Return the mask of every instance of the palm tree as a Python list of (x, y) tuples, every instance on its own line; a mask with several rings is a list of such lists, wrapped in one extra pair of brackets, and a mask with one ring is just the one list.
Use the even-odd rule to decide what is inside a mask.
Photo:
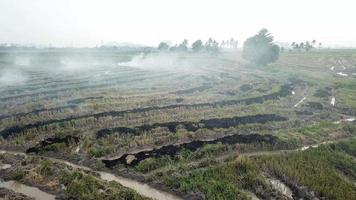
[(235, 39), (233, 38), (231, 38), (230, 41), (231, 48), (234, 48), (235, 46)]
[(201, 51), (203, 48), (203, 42), (200, 40), (195, 41), (192, 45), (192, 50), (196, 52), (199, 51)]
[(296, 49), (296, 42), (292, 42), (291, 47), (294, 49)]
[(308, 40), (307, 42), (306, 40), (305, 47), (305, 51), (307, 51), (307, 52), (313, 48), (313, 47)]
[(225, 46), (225, 42), (226, 41), (222, 40), (221, 45), (222, 48), (226, 47)]
[(299, 46), (300, 51), (302, 49), (304, 49), (304, 45), (305, 46), (303, 42), (301, 42)]
[(233, 45), (233, 48), (236, 49), (237, 49), (238, 45), (238, 41), (236, 39)]

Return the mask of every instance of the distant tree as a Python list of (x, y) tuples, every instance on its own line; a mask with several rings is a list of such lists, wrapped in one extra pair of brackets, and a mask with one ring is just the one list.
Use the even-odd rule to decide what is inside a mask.
[(229, 40), (225, 40), (227, 41), (223, 40), (224, 44), (224, 48), (229, 48)]
[[(303, 50), (307, 52), (311, 50), (316, 47), (317, 43), (318, 42), (314, 39), (315, 40), (310, 41), (312, 42), (308, 41), (302, 42), (298, 44), (298, 43), (294, 42), (293, 41), (291, 45), (292, 47), (292, 48), (296, 50), (301, 51)], [(321, 47), (321, 43), (319, 43), (319, 48)]]
[(270, 33), (269, 34), (267, 29), (262, 29), (255, 35), (249, 38), (244, 42), (242, 56), (247, 60), (253, 63), (261, 65), (265, 65), (269, 63), (274, 62), (279, 58), (280, 49), (279, 46), (273, 43), (273, 37)]
[(207, 42), (205, 44), (205, 46), (204, 46), (207, 51), (209, 51), (210, 50), (212, 46), (213, 40), (212, 38), (209, 38)]
[(177, 51), (178, 50), (178, 46), (176, 45), (172, 46), (168, 49), (171, 51)]
[(238, 41), (236, 39), (233, 44), (233, 48), (236, 49), (237, 49), (238, 45)]
[(323, 43), (319, 42), (319, 48), (322, 48), (322, 44)]
[(299, 49), (302, 50), (300, 49), (304, 49), (305, 45), (304, 47), (304, 42), (301, 42), (299, 45)]
[(209, 38), (205, 45), (207, 47), (212, 46), (213, 40), (212, 38)]
[(186, 38), (185, 41), (184, 39), (180, 45), (179, 43), (178, 50), (181, 51), (187, 51), (188, 49), (188, 41)]
[(219, 43), (215, 40), (213, 40), (211, 48), (211, 51), (215, 53), (218, 52), (219, 48)]
[(310, 51), (313, 47), (313, 45), (311, 45), (309, 41), (306, 41), (305, 46), (304, 47), (306, 52)]
[(206, 42), (204, 47), (207, 52), (216, 53), (218, 52), (219, 48), (219, 43), (215, 40), (214, 40), (211, 38), (209, 38), (207, 42)]
[(294, 42), (293, 41), (291, 45), (292, 49), (296, 49), (296, 43)]
[(222, 40), (221, 43), (220, 47), (221, 46), (223, 49), (225, 46), (225, 40)]
[(200, 40), (195, 41), (192, 45), (192, 50), (196, 52), (203, 50), (204, 46), (203, 47), (203, 42)]
[(186, 39), (184, 39), (182, 43), (185, 47), (186, 46), (188, 45), (188, 40)]
[(169, 48), (169, 44), (168, 46), (167, 42), (161, 42), (158, 46), (158, 50), (163, 51), (170, 49)]
[(224, 42), (226, 48), (232, 48), (236, 49), (238, 45), (238, 41), (233, 38), (229, 39), (231, 40), (226, 40), (226, 42)]

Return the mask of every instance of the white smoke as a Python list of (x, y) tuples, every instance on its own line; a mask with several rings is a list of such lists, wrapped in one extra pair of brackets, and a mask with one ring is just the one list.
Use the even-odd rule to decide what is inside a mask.
[(188, 72), (195, 71), (204, 63), (202, 63), (196, 59), (192, 59), (192, 57), (187, 57), (187, 54), (181, 53), (171, 53), (156, 53), (146, 54), (142, 53), (132, 58), (131, 61), (118, 63), (118, 65), (138, 68), (146, 70), (156, 70), (161, 71), (159, 70), (175, 71)]
[(85, 61), (72, 59), (62, 59), (61, 62), (62, 65), (60, 69), (64, 70), (65, 71), (80, 71), (87, 70), (93, 68), (93, 65), (90, 63)]
[(22, 72), (18, 70), (10, 69), (6, 69), (1, 71), (0, 72), (0, 85), (3, 86), (13, 86), (20, 85), (24, 84), (27, 80), (28, 79), (26, 75)]
[(17, 56), (14, 61), (16, 65), (23, 66), (28, 66), (30, 63), (30, 57), (24, 56)]

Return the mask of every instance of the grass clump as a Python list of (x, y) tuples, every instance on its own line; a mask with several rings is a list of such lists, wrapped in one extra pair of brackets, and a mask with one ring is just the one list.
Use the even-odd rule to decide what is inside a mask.
[(79, 171), (73, 172), (64, 172), (62, 177), (62, 181), (66, 188), (66, 193), (69, 198), (81, 200), (94, 200), (98, 199), (107, 200), (140, 200), (145, 198), (141, 196), (134, 191), (130, 189), (125, 188), (117, 183), (111, 182), (109, 183), (102, 181), (91, 175), (85, 174)]
[(24, 178), (26, 174), (24, 170), (20, 168), (16, 168), (14, 172), (11, 174), (10, 179), (13, 180), (17, 180), (17, 181), (22, 179)]

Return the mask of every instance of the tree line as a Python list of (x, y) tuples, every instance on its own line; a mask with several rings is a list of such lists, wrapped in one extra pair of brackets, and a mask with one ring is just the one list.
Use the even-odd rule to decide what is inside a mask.
[(292, 48), (293, 49), (298, 51), (302, 51), (303, 50), (307, 52), (314, 48), (316, 48), (317, 45), (319, 49), (320, 48), (322, 47), (322, 43), (320, 41), (318, 44), (316, 40), (312, 40), (310, 43), (310, 41), (300, 42), (301, 43), (292, 42), (291, 46)]
[(233, 38), (232, 38), (228, 40), (222, 40), (221, 42), (217, 42), (217, 41), (211, 38), (210, 38), (205, 42), (203, 42), (203, 41), (199, 39), (193, 42), (189, 48), (189, 43), (187, 39), (184, 39), (180, 44), (170, 45), (170, 42), (160, 42), (157, 48), (160, 51), (178, 51), (182, 52), (186, 51), (201, 52), (218, 52), (220, 48), (221, 50), (222, 48), (237, 49), (238, 47), (238, 41)]
[[(269, 33), (267, 29), (263, 29), (255, 35), (249, 38), (244, 42), (243, 46), (243, 50), (242, 54), (243, 58), (252, 63), (260, 65), (267, 65), (268, 63), (275, 62), (279, 57), (280, 47), (273, 43), (273, 36)], [(210, 37), (205, 43), (201, 40), (197, 40), (191, 44), (191, 47), (189, 48), (187, 39), (183, 40), (180, 44), (176, 44), (172, 46), (167, 42), (160, 42), (157, 48), (160, 51), (185, 52), (189, 51), (196, 52), (210, 52), (217, 53), (221, 49), (225, 48), (238, 49), (238, 41), (232, 38), (229, 40), (222, 40), (220, 43)]]

